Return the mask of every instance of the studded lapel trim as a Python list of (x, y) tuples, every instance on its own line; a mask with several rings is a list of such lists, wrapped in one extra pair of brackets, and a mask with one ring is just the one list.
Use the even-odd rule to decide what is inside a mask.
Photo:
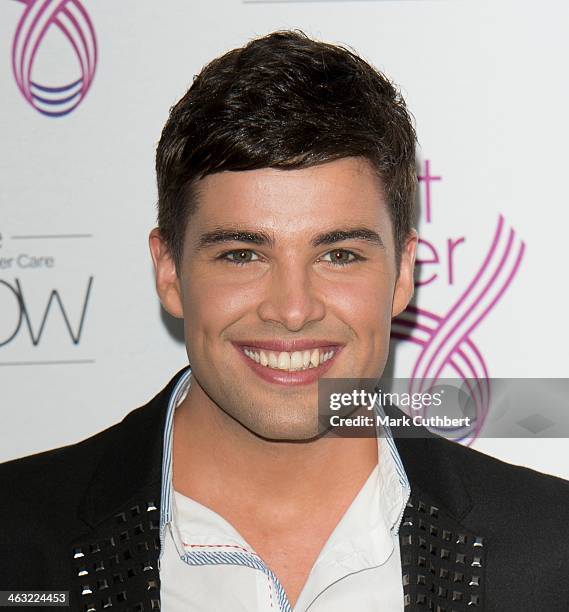
[(73, 544), (71, 553), (75, 583), (70, 595), (72, 609), (88, 612), (97, 612), (105, 610), (127, 612), (139, 612), (160, 610), (158, 557), (160, 548), (159, 527), (159, 500), (153, 493), (159, 492), (159, 486), (157, 491), (148, 491), (147, 495), (132, 500), (119, 511), (100, 525), (88, 540), (82, 539)]
[(432, 610), (436, 612), (460, 612), (473, 609), (484, 609), (483, 603), (485, 556), (484, 537), (473, 533), (467, 529), (440, 507), (429, 502), (420, 492), (412, 493), (405, 510), (399, 534), (405, 610)]

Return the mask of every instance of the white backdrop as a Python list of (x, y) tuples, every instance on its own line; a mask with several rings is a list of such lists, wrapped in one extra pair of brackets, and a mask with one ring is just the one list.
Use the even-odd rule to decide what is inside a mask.
[[(154, 150), (170, 106), (180, 97), (205, 62), (253, 37), (292, 26), (324, 40), (350, 45), (399, 83), (416, 120), (420, 146), (419, 172), (424, 178), (427, 160), (432, 180), (421, 180), (420, 258), (439, 262), (423, 265), (418, 279), (429, 282), (418, 288), (416, 305), (442, 318), (464, 293), (484, 262), (501, 216), (503, 241), (513, 229), (511, 248), (501, 274), (513, 273), (510, 281), (497, 279), (492, 292), (504, 288), (484, 317), (469, 333), (491, 377), (567, 377), (565, 353), (568, 336), (561, 312), (568, 292), (562, 274), (565, 252), (564, 232), (569, 215), (565, 202), (569, 88), (564, 69), (569, 46), (566, 34), (569, 6), (563, 2), (495, 1), (265, 1), (217, 0), (206, 3), (168, 0), (163, 2), (73, 0), (43, 35), (22, 17), (26, 10), (39, 11), (47, 0), (0, 2), (1, 163), (0, 242), (0, 461), (74, 442), (105, 428), (154, 395), (186, 361), (184, 346), (166, 330), (154, 290), (146, 237), (155, 220)], [(532, 440), (478, 439), (473, 446), (503, 459), (569, 478), (569, 460), (564, 439)], [(74, 50), (59, 25), (67, 26), (84, 58), (84, 86), (94, 65), (91, 36), (82, 5), (92, 22), (99, 52), (91, 86), (76, 109), (60, 117), (46, 116), (33, 107), (20, 91), (12, 68), (13, 44), (17, 31), (16, 66), (41, 110), (65, 110), (79, 99), (49, 105), (66, 95), (45, 88), (73, 83), (81, 74)], [(396, 354), (395, 374), (409, 377), (419, 354), (415, 343), (402, 342)], [(37, 52), (30, 63), (30, 52), (38, 39)], [(64, 90), (72, 97), (81, 85)], [(26, 34), (30, 45), (22, 52)]]

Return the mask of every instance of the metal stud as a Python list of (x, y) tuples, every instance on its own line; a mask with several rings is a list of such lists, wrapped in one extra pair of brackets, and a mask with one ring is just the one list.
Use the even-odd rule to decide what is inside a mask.
[(124, 530), (126, 531), (122, 531), (119, 535), (119, 540), (125, 542), (123, 541), (128, 541), (130, 538), (128, 530)]
[(469, 586), (480, 586), (480, 576), (474, 575), (473, 575), (469, 583)]
[(137, 543), (137, 547), (139, 552), (146, 552), (150, 549), (149, 548), (148, 542), (144, 541), (142, 541)]

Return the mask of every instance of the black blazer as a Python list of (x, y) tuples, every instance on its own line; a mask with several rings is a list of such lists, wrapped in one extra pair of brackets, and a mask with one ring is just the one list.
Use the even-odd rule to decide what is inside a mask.
[[(0, 590), (70, 590), (71, 611), (148, 611), (160, 609), (160, 584), (158, 563), (162, 436), (168, 399), (179, 374), (152, 401), (128, 414), (123, 421), (77, 444), (0, 464)], [(500, 461), (437, 436), (398, 439), (398, 429), (392, 428), (411, 486), (411, 497), (399, 530), (405, 610), (516, 612), (568, 612), (569, 600), (569, 482)], [(385, 411), (393, 417), (402, 413), (391, 407)]]

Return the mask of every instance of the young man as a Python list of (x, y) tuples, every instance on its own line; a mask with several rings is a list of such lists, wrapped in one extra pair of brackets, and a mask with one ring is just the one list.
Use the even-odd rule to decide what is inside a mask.
[(67, 590), (74, 610), (260, 610), (362, 611), (429, 610), (562, 611), (569, 607), (568, 482), (498, 461), (417, 428), (416, 437), (394, 439), (388, 427), (380, 438), (344, 438), (318, 435), (317, 380), (322, 377), (379, 379), (387, 361), (391, 318), (405, 309), (413, 293), (413, 272), (417, 235), (412, 226), (415, 191), (415, 134), (403, 101), (387, 78), (349, 50), (312, 40), (296, 32), (277, 32), (230, 52), (207, 65), (171, 112), (157, 150), (159, 225), (149, 236), (157, 288), (164, 309), (183, 320), (190, 367), (177, 375), (157, 397), (109, 429), (78, 444), (1, 465), (0, 486), (5, 498), (0, 513), (0, 589)]

